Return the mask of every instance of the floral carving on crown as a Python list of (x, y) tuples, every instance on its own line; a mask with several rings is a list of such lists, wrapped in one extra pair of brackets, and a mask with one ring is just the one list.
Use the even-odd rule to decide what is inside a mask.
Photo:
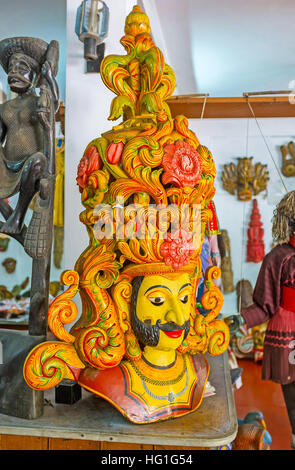
[(193, 242), (193, 238), (191, 234), (181, 228), (180, 230), (167, 234), (167, 238), (161, 246), (160, 251), (166, 265), (170, 265), (176, 270), (183, 266), (189, 264), (190, 258), (194, 250)]
[(101, 169), (101, 162), (96, 146), (91, 146), (85, 152), (78, 166), (77, 175), (76, 179), (79, 186), (80, 193), (87, 187), (88, 181), (88, 177), (95, 171)]
[(200, 154), (189, 144), (178, 139), (174, 144), (169, 144), (164, 147), (164, 156), (162, 161), (162, 165), (165, 171), (162, 178), (163, 184), (171, 183), (182, 188), (188, 186), (192, 188), (199, 182), (202, 171), (202, 162)]

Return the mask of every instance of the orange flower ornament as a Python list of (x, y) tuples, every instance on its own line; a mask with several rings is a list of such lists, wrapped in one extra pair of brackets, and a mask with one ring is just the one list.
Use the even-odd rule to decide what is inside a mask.
[(200, 155), (189, 143), (179, 140), (172, 144), (166, 145), (164, 149), (164, 156), (162, 161), (162, 165), (165, 171), (162, 180), (164, 184), (171, 183), (176, 185), (179, 187), (187, 187), (185, 186), (194, 187), (199, 182), (202, 171), (202, 163)]

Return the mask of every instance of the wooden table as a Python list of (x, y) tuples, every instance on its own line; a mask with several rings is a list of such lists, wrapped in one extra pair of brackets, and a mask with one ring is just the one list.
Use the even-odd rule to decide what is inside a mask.
[(235, 438), (238, 426), (228, 365), (227, 352), (221, 356), (213, 358), (207, 357), (211, 367), (209, 378), (210, 384), (216, 388), (216, 395), (205, 397), (198, 410), (181, 418), (143, 425), (137, 425), (129, 422), (113, 407), (104, 400), (95, 396), (88, 392), (83, 390), (82, 399), (73, 405), (54, 404), (54, 389), (45, 393), (45, 398), (51, 402), (53, 406), (47, 405), (41, 418), (30, 421), (0, 414), (0, 449), (86, 449), (200, 449), (214, 448), (231, 443)]
[(0, 329), (20, 330), (28, 330), (29, 323), (27, 318), (20, 321), (10, 320), (6, 320), (2, 318), (0, 320)]

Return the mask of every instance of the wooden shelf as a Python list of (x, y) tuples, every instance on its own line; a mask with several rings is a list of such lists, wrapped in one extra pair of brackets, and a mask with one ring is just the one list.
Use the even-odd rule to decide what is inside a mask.
[[(211, 448), (232, 443), (236, 437), (238, 426), (228, 362), (228, 355), (226, 353), (215, 357), (205, 355), (210, 365), (209, 382), (215, 389), (215, 394), (205, 397), (200, 406), (196, 411), (173, 420), (169, 420), (142, 425), (134, 424), (128, 421), (108, 402), (82, 389), (82, 399), (72, 405), (56, 403), (54, 388), (45, 392), (44, 397), (54, 406), (45, 406), (43, 415), (39, 418), (28, 420), (11, 416), (0, 414), (0, 450), (8, 450), (20, 438), (15, 436), (23, 436), (23, 443), (20, 439), (20, 445), (26, 448), (54, 448), (64, 449), (66, 444), (65, 440), (72, 440), (73, 448), (82, 448), (83, 444), (79, 444), (79, 440), (87, 440), (87, 447), (104, 449), (103, 443), (112, 443), (120, 449), (134, 447), (138, 449), (142, 446), (148, 446), (165, 448), (170, 446), (194, 448)], [(88, 441), (97, 441), (92, 443)]]
[[(211, 97), (207, 97), (203, 118), (254, 118), (247, 103), (247, 98), (243, 97), (215, 98)], [(295, 104), (291, 104), (289, 100), (289, 96), (261, 96), (257, 97), (249, 97), (248, 100), (257, 118), (291, 117), (295, 117)], [(184, 115), (188, 118), (201, 118), (205, 97), (192, 97), (176, 96), (168, 99), (167, 102), (171, 110), (173, 118), (177, 115)]]

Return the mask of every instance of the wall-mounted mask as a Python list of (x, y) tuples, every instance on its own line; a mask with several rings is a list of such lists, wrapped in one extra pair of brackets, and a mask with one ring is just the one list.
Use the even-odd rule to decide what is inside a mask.
[(10, 239), (9, 237), (3, 234), (0, 234), (0, 252), (4, 252), (7, 251), (9, 245)]
[(13, 297), (19, 297), (27, 286), (28, 286), (30, 277), (26, 277), (26, 278), (20, 285), (18, 284), (13, 287), (12, 291)]
[(60, 282), (56, 281), (52, 281), (51, 283), (50, 281), (49, 293), (54, 297), (56, 297), (60, 290), (61, 290), (61, 286)]
[(246, 157), (242, 158), (238, 158), (237, 164), (233, 163), (227, 164), (224, 165), (224, 169), (222, 173), (222, 180), (223, 188), (228, 192), (233, 195), (237, 194), (238, 200), (243, 201), (248, 201), (261, 192), (266, 190), (269, 179), (269, 174), (267, 169), (267, 165), (263, 165), (260, 163), (252, 164), (253, 157)]
[(17, 261), (15, 259), (11, 258), (6, 258), (3, 262), (2, 264), (4, 267), (6, 271), (6, 272), (10, 274), (14, 272), (16, 268), (16, 265)]
[(7, 299), (11, 299), (13, 298), (13, 294), (8, 290), (6, 286), (2, 285), (0, 285), (0, 301), (6, 300)]
[(295, 153), (294, 142), (290, 141), (288, 145), (282, 145), (280, 148), (282, 156), (282, 165), (281, 169), (282, 173), (285, 177), (290, 177), (295, 176)]

